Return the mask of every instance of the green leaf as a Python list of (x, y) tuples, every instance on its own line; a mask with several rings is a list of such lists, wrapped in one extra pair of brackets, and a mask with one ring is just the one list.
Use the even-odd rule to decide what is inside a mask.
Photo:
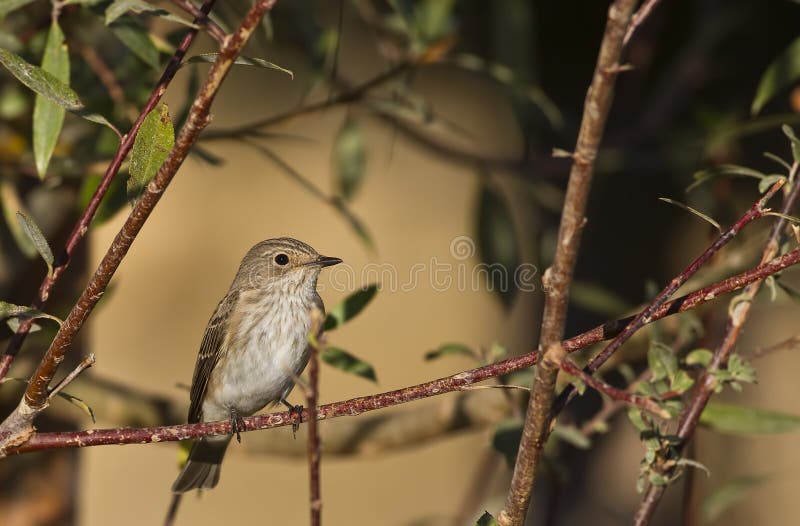
[(30, 217), (19, 211), (16, 216), (21, 227), (29, 239), (31, 240), (37, 251), (45, 262), (48, 269), (48, 276), (52, 275), (54, 259), (52, 251), (43, 233), (34, 220)]
[(709, 403), (700, 417), (700, 423), (716, 431), (724, 433), (743, 434), (778, 433), (800, 431), (800, 416), (768, 410), (744, 407), (736, 405), (717, 403)]
[(502, 194), (496, 189), (488, 185), (483, 185), (479, 198), (478, 215), (478, 243), (481, 260), (483, 264), (480, 274), (485, 274), (490, 290), (498, 294), (504, 307), (508, 309), (512, 304), (517, 291), (514, 281), (515, 274), (520, 262), (520, 257), (516, 234), (508, 203)]
[[(33, 147), (36, 166), (40, 179), (44, 178), (53, 152), (64, 121), (65, 109), (37, 93), (33, 115)], [(41, 68), (52, 75), (61, 82), (68, 86), (70, 79), (70, 67), (69, 56), (63, 33), (57, 21), (52, 21), (45, 45)]]
[(110, 27), (113, 34), (129, 49), (140, 59), (149, 66), (154, 69), (159, 69), (160, 63), (159, 52), (148, 33), (146, 28), (129, 17), (125, 17), (114, 22)]
[(800, 141), (795, 134), (793, 129), (787, 125), (782, 125), (782, 131), (790, 141), (790, 144), (794, 162), (800, 162)]
[(372, 284), (354, 293), (338, 304), (334, 306), (326, 318), (324, 325), (324, 330), (327, 331), (337, 328), (346, 323), (359, 314), (374, 297), (378, 290), (378, 284)]
[(581, 281), (573, 281), (570, 290), (570, 300), (574, 305), (593, 312), (609, 316), (616, 316), (631, 309), (632, 305), (623, 298), (612, 291), (600, 285)]
[(486, 510), (481, 517), (480, 517), (476, 523), (476, 526), (498, 526), (499, 524), (495, 518)]
[(363, 138), (358, 124), (354, 121), (347, 119), (337, 133), (333, 147), (333, 157), (334, 171), (338, 192), (345, 201), (351, 200), (360, 186), (363, 179), (367, 156)]
[(4, 319), (12, 317), (23, 319), (38, 319), (40, 318), (56, 321), (60, 326), (63, 321), (56, 317), (26, 306), (22, 306), (0, 301), (0, 319)]
[(26, 257), (31, 258), (36, 256), (37, 252), (36, 248), (24, 231), (16, 215), (16, 210), (24, 209), (24, 206), (13, 183), (5, 178), (0, 178), (0, 202), (5, 222), (14, 239), (18, 248)]
[[(683, 203), (667, 198), (662, 197), (658, 199), (663, 202), (677, 206), (699, 217), (713, 226), (721, 233), (722, 231), (720, 224), (709, 216)], [(762, 180), (759, 186), (759, 190), (761, 188), (761, 184), (764, 180)]]
[(510, 469), (514, 466), (522, 434), (523, 422), (519, 419), (507, 419), (498, 424), (494, 432), (492, 440), (492, 447), (504, 456)]
[(107, 26), (129, 11), (138, 14), (145, 13), (156, 16), (194, 28), (198, 28), (199, 26), (170, 13), (166, 10), (160, 9), (142, 0), (116, 0), (106, 9), (105, 16), (105, 22)]
[[(273, 69), (284, 73), (293, 79), (293, 72), (276, 64), (260, 58), (253, 57), (239, 56), (234, 62), (233, 64), (260, 67), (266, 69)], [(190, 57), (185, 63), (213, 63), (219, 55), (219, 53), (206, 53)]]
[(128, 196), (132, 201), (138, 198), (145, 186), (150, 182), (166, 159), (174, 144), (174, 131), (167, 105), (162, 102), (158, 107), (153, 109), (145, 118), (135, 139), (131, 154), (130, 171), (127, 187)]
[(746, 476), (727, 481), (717, 488), (705, 498), (702, 504), (702, 513), (707, 523), (711, 523), (715, 521), (728, 509), (741, 500), (754, 488), (758, 485), (766, 481), (768, 477), (758, 476)]
[(91, 418), (92, 422), (94, 423), (96, 422), (94, 413), (90, 406), (82, 399), (70, 394), (63, 391), (59, 391), (56, 395), (66, 400), (80, 409)]
[[(20, 51), (23, 47), (21, 41), (13, 34), (6, 31), (0, 30), (0, 47), (16, 53)], [(4, 6), (9, 2), (7, 2), (2, 5)], [(0, 11), (2, 8), (0, 6)]]
[(328, 346), (321, 355), (321, 358), (324, 362), (345, 372), (356, 375), (377, 383), (377, 378), (373, 366), (367, 362), (342, 349)]
[(15, 10), (21, 8), (30, 3), (34, 0), (2, 0), (0, 3), (0, 20), (6, 17), (6, 15)]
[[(126, 185), (121, 175), (117, 175), (114, 179), (102, 199), (93, 220), (98, 225), (108, 221), (128, 203), (126, 191)], [(95, 174), (90, 174), (84, 178), (78, 196), (78, 204), (79, 210), (83, 210), (87, 207), (90, 200), (102, 180), (102, 176)]]
[(591, 447), (591, 442), (575, 425), (565, 425), (557, 424), (553, 429), (553, 435), (563, 441), (579, 449), (587, 449)]
[(651, 346), (648, 352), (648, 364), (652, 373), (652, 380), (656, 381), (668, 378), (673, 378), (678, 369), (677, 359), (671, 349), (661, 344), (654, 342)]
[(17, 55), (6, 50), (0, 48), (0, 63), (21, 82), (36, 93), (44, 97), (71, 112), (87, 120), (107, 126), (120, 135), (118, 130), (108, 121), (100, 115), (88, 112), (86, 108), (72, 89), (50, 73), (25, 61)]
[(685, 359), (685, 363), (690, 366), (699, 365), (706, 368), (709, 364), (713, 356), (713, 354), (710, 350), (706, 349), (697, 349), (692, 351), (687, 355)]
[(463, 344), (455, 343), (448, 343), (440, 346), (436, 349), (428, 352), (423, 356), (426, 361), (437, 359), (443, 356), (452, 355), (458, 355), (467, 356), (477, 360), (479, 357), (471, 348)]
[(797, 38), (770, 64), (762, 76), (757, 89), (751, 108), (751, 113), (754, 115), (760, 112), (763, 107), (779, 92), (788, 87), (800, 78), (800, 38)]

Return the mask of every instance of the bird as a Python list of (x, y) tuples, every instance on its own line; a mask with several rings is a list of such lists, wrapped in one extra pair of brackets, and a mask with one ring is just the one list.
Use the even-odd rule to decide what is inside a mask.
[(172, 493), (180, 494), (196, 489), (208, 490), (215, 487), (219, 481), (222, 460), (232, 437), (243, 430), (242, 417), (251, 415), (267, 406), (281, 402), (297, 415), (296, 423), (300, 421), (303, 406), (294, 406), (286, 400), (297, 378), (308, 363), (310, 351), (309, 336), (315, 309), (324, 317), (324, 304), (316, 289), (321, 269), (343, 262), (340, 258), (323, 256), (306, 243), (287, 237), (266, 239), (254, 245), (245, 255), (229, 289), (216, 308), (206, 327), (195, 366), (190, 393), (189, 423), (205, 422), (231, 419), (231, 435), (202, 437), (193, 444), (186, 463), (172, 486)]

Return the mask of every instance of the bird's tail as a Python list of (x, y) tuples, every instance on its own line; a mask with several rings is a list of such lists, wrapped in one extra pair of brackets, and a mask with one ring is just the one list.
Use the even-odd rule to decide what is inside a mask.
[(222, 437), (204, 438), (195, 442), (189, 454), (188, 460), (172, 486), (172, 493), (183, 493), (195, 489), (210, 489), (216, 486), (219, 480), (222, 461), (227, 447), (230, 441), (230, 437)]

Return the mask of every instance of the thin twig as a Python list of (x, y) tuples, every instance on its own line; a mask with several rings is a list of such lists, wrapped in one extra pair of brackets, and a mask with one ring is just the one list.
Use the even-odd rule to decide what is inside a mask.
[(124, 91), (113, 72), (93, 47), (89, 45), (83, 45), (80, 50), (81, 56), (103, 85), (111, 98), (120, 108), (123, 108), (127, 118), (132, 122), (136, 122), (140, 115), (126, 98)]
[(24, 395), (18, 406), (0, 425), (0, 451), (27, 440), (34, 431), (33, 420), (47, 405), (48, 386), (77, 334), (103, 294), (113, 276), (141, 229), (182, 164), (199, 135), (209, 122), (209, 110), (222, 82), (245, 44), (265, 13), (272, 8), (276, 0), (258, 0), (253, 5), (237, 30), (227, 38), (198, 93), (191, 107), (188, 117), (164, 163), (148, 185), (110, 246), (83, 292), (54, 338), (36, 370), (32, 375)]
[[(770, 210), (763, 206), (784, 184), (786, 180), (779, 180), (734, 223), (723, 233), (699, 256), (688, 265), (677, 277), (673, 278), (667, 286), (659, 292), (647, 307), (643, 310), (600, 352), (592, 358), (586, 368), (586, 372), (590, 374), (596, 371), (635, 333), (648, 323), (655, 312), (706, 263), (747, 225), (754, 220), (763, 216)], [(569, 386), (563, 390), (554, 406), (554, 412), (558, 413), (568, 401), (574, 393), (574, 387)]]
[[(675, 433), (682, 443), (678, 446), (681, 450), (693, 435), (701, 415), (718, 384), (714, 374), (726, 365), (748, 316), (753, 301), (764, 280), (758, 280), (748, 285), (743, 292), (731, 301), (725, 333), (720, 343), (713, 353), (711, 361), (702, 375), (696, 383), (690, 399), (681, 413)], [(634, 525), (643, 526), (648, 524), (654, 513), (667, 486), (650, 485), (634, 517)], [(780, 240), (787, 223), (786, 217), (778, 217), (771, 230), (761, 258), (762, 263), (773, 258), (780, 250)], [(791, 212), (800, 196), (800, 185), (796, 179), (800, 165), (796, 161), (791, 168), (788, 180), (792, 186), (790, 192), (785, 195), (781, 213), (788, 216)]]
[(225, 31), (201, 10), (196, 7), (190, 0), (172, 0), (174, 4), (194, 17), (194, 23), (204, 28), (208, 33), (220, 46), (224, 45), (226, 35)]
[[(62, 252), (58, 257), (54, 265), (52, 274), (48, 274), (41, 283), (35, 299), (31, 304), (32, 309), (42, 310), (49, 297), (54, 286), (66, 269), (77, 247), (86, 234), (103, 198), (132, 147), (137, 134), (145, 118), (157, 105), (180, 66), (183, 58), (197, 34), (197, 29), (189, 29), (172, 56), (157, 84), (133, 125), (120, 143), (98, 186), (69, 236)], [(22, 321), (10, 340), (0, 362), (0, 379), (5, 377), (15, 356), (20, 349), (33, 324), (32, 319)], [(209, 13), (216, 0), (206, 0), (200, 9), (202, 13)]]
[(94, 353), (90, 353), (66, 376), (53, 388), (50, 391), (48, 397), (50, 401), (66, 386), (71, 382), (86, 369), (94, 365), (95, 363), (95, 357)]
[[(318, 419), (326, 419), (344, 416), (356, 416), (364, 412), (377, 410), (463, 389), (484, 380), (500, 376), (535, 365), (539, 359), (539, 352), (532, 352), (523, 355), (410, 387), (320, 406), (318, 410)], [(69, 448), (116, 444), (134, 444), (191, 439), (205, 436), (230, 434), (230, 421), (141, 428), (123, 428), (56, 433), (37, 433), (25, 443), (0, 449), (0, 458), (4, 454), (17, 454), (56, 448)], [(651, 321), (695, 307), (718, 296), (741, 288), (800, 262), (800, 247), (768, 263), (704, 288), (664, 305), (654, 315)], [(562, 347), (569, 353), (611, 337), (621, 322), (612, 322), (596, 327), (561, 343)], [(294, 415), (287, 411), (244, 418), (245, 426), (248, 431), (294, 424)]]
[[(559, 344), (563, 337), (571, 284), (585, 218), (585, 212), (594, 171), (594, 164), (613, 97), (613, 89), (623, 46), (623, 38), (637, 0), (616, 0), (610, 6), (607, 22), (592, 82), (587, 94), (581, 124), (564, 202), (553, 264), (545, 273), (543, 279), (546, 286), (545, 304), (539, 346), (541, 350)], [(526, 516), (542, 450), (550, 431), (551, 409), (555, 394), (558, 367), (537, 367), (533, 393), (530, 399), (510, 488), (504, 508), (497, 517), (500, 526), (521, 526)]]
[(646, 0), (633, 16), (623, 41), (624, 45), (628, 44), (634, 34), (647, 17), (651, 14), (655, 7), (659, 4), (660, 0)]
[(660, 407), (655, 401), (643, 396), (634, 394), (627, 390), (620, 390), (604, 382), (585, 372), (573, 362), (567, 358), (563, 358), (559, 364), (560, 368), (566, 373), (576, 377), (585, 384), (615, 401), (644, 410), (662, 418), (669, 418), (670, 414)]

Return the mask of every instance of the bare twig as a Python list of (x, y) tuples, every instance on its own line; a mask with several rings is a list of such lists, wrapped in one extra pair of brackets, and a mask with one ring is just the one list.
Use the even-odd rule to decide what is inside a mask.
[(204, 28), (209, 34), (220, 46), (224, 45), (224, 42), (227, 35), (221, 27), (209, 17), (207, 12), (203, 12), (202, 10), (197, 8), (191, 0), (172, 0), (174, 4), (194, 17), (194, 23)]
[(765, 348), (759, 347), (752, 351), (751, 355), (755, 358), (759, 358), (773, 353), (785, 351), (791, 351), (800, 349), (800, 335), (797, 334), (783, 341)]
[(670, 414), (660, 407), (655, 401), (643, 396), (634, 394), (627, 390), (620, 390), (604, 382), (585, 372), (573, 362), (567, 358), (563, 358), (560, 362), (559, 366), (566, 373), (576, 377), (585, 384), (615, 401), (631, 406), (635, 406), (656, 416), (663, 418), (669, 418)]
[(132, 122), (136, 122), (140, 115), (126, 98), (124, 91), (113, 72), (93, 47), (89, 45), (84, 45), (80, 47), (81, 56), (89, 67), (95, 74), (105, 88), (111, 98), (119, 107), (123, 109), (128, 119)]
[[(604, 349), (590, 360), (585, 370), (590, 374), (600, 368), (632, 335), (643, 327), (660, 307), (707, 262), (732, 239), (748, 224), (754, 220), (763, 216), (770, 210), (763, 206), (784, 184), (785, 180), (779, 180), (744, 214), (712, 243), (704, 252), (693, 261), (658, 294), (645, 309), (640, 312)], [(568, 386), (559, 396), (554, 408), (554, 412), (559, 412), (574, 393), (574, 387)]]
[(659, 4), (660, 0), (645, 0), (645, 1), (632, 17), (631, 22), (625, 35), (623, 43), (627, 45), (634, 34), (647, 17), (651, 14), (655, 7)]
[[(318, 407), (318, 420), (344, 416), (356, 416), (364, 412), (381, 409), (463, 389), (481, 381), (535, 365), (539, 359), (539, 352), (531, 352), (521, 356), (455, 374), (451, 376), (396, 390), (325, 405)], [(230, 421), (141, 428), (124, 428), (57, 433), (36, 433), (24, 444), (7, 446), (0, 454), (16, 454), (55, 448), (69, 448), (116, 444), (128, 444), (183, 440), (211, 435), (221, 435), (230, 434)], [(741, 288), (800, 262), (800, 247), (765, 264), (738, 275), (699, 290), (662, 306), (653, 316), (651, 321), (695, 307), (718, 296)], [(619, 321), (599, 326), (562, 342), (561, 346), (569, 353), (611, 337), (620, 325)], [(291, 425), (295, 420), (289, 411), (255, 416), (244, 418), (247, 431)], [(302, 419), (309, 418), (306, 411)]]
[[(636, 4), (636, 0), (616, 0), (610, 6), (607, 23), (591, 85), (588, 91), (565, 198), (553, 264), (545, 273), (546, 296), (539, 348), (548, 349), (562, 340), (566, 319), (569, 291), (579, 247), (583, 225), (586, 221), (585, 212), (594, 171), (594, 164), (613, 97), (613, 89), (617, 74), (614, 68), (619, 65), (623, 44), (623, 37)], [(558, 367), (537, 367), (533, 393), (530, 399), (509, 493), (504, 508), (497, 517), (500, 526), (519, 526), (523, 524), (528, 508), (542, 450), (550, 431), (551, 408), (555, 394)]]
[(153, 179), (146, 187), (140, 198), (106, 253), (82, 294), (54, 338), (48, 350), (31, 378), (25, 393), (18, 406), (0, 426), (0, 451), (27, 440), (33, 432), (33, 420), (47, 405), (48, 386), (78, 332), (103, 294), (110, 281), (142, 227), (150, 215), (201, 132), (209, 122), (209, 110), (220, 86), (242, 48), (266, 12), (271, 9), (276, 0), (258, 0), (254, 4), (237, 30), (228, 37), (190, 109), (189, 115), (176, 140), (175, 145)]
[(93, 353), (91, 353), (86, 357), (66, 376), (53, 388), (50, 391), (48, 397), (50, 401), (66, 386), (71, 382), (86, 369), (94, 365), (95, 363), (95, 357)]
[[(722, 340), (714, 352), (708, 366), (696, 383), (691, 398), (680, 415), (676, 434), (682, 441), (678, 448), (682, 449), (693, 435), (702, 414), (717, 384), (715, 373), (725, 365), (737, 341), (742, 328), (748, 317), (753, 300), (764, 280), (758, 280), (748, 285), (743, 292), (731, 301), (725, 333)], [(649, 523), (667, 486), (650, 485), (634, 518), (634, 523), (638, 526), (644, 526)], [(780, 239), (788, 221), (783, 217), (779, 217), (772, 228), (761, 258), (762, 263), (773, 258), (778, 253), (780, 246)], [(800, 194), (800, 186), (796, 178), (800, 166), (796, 161), (792, 167), (788, 179), (792, 185), (791, 191), (785, 196), (781, 213), (785, 215), (790, 214)]]
[[(120, 143), (98, 186), (69, 236), (63, 251), (58, 257), (54, 265), (53, 272), (45, 277), (40, 285), (36, 299), (32, 302), (31, 307), (40, 310), (44, 307), (55, 284), (66, 269), (75, 250), (86, 234), (103, 198), (133, 145), (136, 136), (145, 118), (157, 105), (180, 66), (181, 62), (197, 33), (197, 29), (189, 29), (167, 65), (150, 97), (129, 131)], [(10, 340), (0, 362), (0, 380), (6, 375), (15, 356), (21, 347), (32, 325), (33, 320), (24, 320)], [(206, 0), (201, 8), (201, 13), (209, 13), (216, 0)]]

